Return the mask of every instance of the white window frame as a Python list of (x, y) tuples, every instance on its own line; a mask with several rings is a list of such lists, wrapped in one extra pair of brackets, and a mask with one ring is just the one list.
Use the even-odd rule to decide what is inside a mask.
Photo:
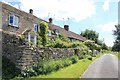
[(48, 36), (52, 36), (52, 34), (51, 30), (48, 30)]
[[(13, 14), (9, 14), (9, 25), (16, 27), (19, 27), (19, 17)], [(13, 23), (10, 23), (10, 17), (13, 16)]]
[(59, 38), (59, 34), (60, 33), (56, 32), (57, 38)]
[(37, 36), (35, 34), (34, 39), (34, 44), (36, 47), (37, 43)]
[[(35, 32), (39, 32), (39, 28), (37, 23), (35, 23), (34, 26), (34, 30)], [(37, 31), (36, 29), (37, 26)]]

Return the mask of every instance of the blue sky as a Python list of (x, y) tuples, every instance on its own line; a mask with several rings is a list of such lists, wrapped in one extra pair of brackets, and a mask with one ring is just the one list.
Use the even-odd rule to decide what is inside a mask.
[[(115, 28), (114, 29), (114, 25), (116, 25), (118, 20), (118, 2), (119, 0), (84, 0), (0, 0), (4, 2), (12, 5), (24, 11), (28, 12), (30, 8), (33, 9), (34, 12), (32, 13), (38, 17), (48, 21), (48, 18), (51, 17), (53, 18), (53, 24), (59, 25), (59, 26), (63, 27), (64, 24), (69, 24), (70, 31), (72, 31), (78, 34), (79, 34), (86, 29), (92, 29), (98, 32), (99, 34), (99, 39), (104, 41), (108, 46), (112, 46), (114, 41), (113, 32), (112, 32)], [(19, 3), (19, 7), (18, 5)]]

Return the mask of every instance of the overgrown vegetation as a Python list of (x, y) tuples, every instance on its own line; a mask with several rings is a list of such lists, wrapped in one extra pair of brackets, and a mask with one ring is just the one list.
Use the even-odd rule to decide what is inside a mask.
[(19, 75), (20, 74), (20, 70), (16, 67), (14, 63), (12, 62), (7, 58), (3, 56), (2, 57), (2, 80), (8, 80), (14, 78), (14, 77)]
[(26, 78), (24, 77), (29, 77), (39, 75), (45, 75), (51, 73), (51, 72), (59, 70), (61, 68), (66, 67), (72, 64), (77, 63), (79, 59), (78, 60), (78, 56), (75, 55), (70, 57), (69, 58), (57, 60), (53, 60), (45, 61), (44, 60), (42, 61), (41, 59), (38, 65), (35, 65), (29, 68), (28, 68), (21, 73), (20, 76)]
[[(87, 29), (86, 30), (81, 32), (81, 34), (82, 36), (87, 38), (88, 39), (87, 43), (85, 42), (86, 45), (89, 46), (91, 50), (95, 49), (99, 51), (101, 50), (99, 49), (105, 50), (109, 50), (108, 46), (102, 41), (98, 39), (99, 37), (99, 33), (95, 32), (97, 31)], [(92, 47), (90, 47), (90, 46), (91, 46)]]
[[(26, 68), (23, 72), (20, 73), (20, 74), (15, 71), (16, 70), (18, 70), (13, 66), (14, 69), (10, 68), (5, 68), (8, 67), (8, 64), (5, 65), (3, 70), (7, 70), (8, 72), (9, 73), (5, 72), (3, 74), (3, 79), (4, 77), (7, 78), (12, 78), (18, 75), (18, 73), (20, 77), (30, 77), (40, 75), (46, 75), (50, 73), (61, 69), (62, 68), (69, 66), (72, 64), (74, 64), (78, 62), (78, 61), (86, 58), (87, 60), (91, 61), (95, 58), (92, 57), (96, 57), (96, 54), (93, 54), (93, 51), (96, 50), (100, 52), (102, 48), (103, 49), (108, 50), (108, 47), (104, 44), (102, 43), (100, 46), (98, 43), (98, 34), (94, 31), (93, 30), (91, 34), (89, 30), (89, 32), (86, 37), (88, 37), (88, 39), (91, 39), (84, 42), (79, 42), (77, 41), (73, 42), (69, 42), (67, 38), (67, 37), (61, 35), (59, 38), (59, 39), (54, 40), (50, 40), (50, 42), (48, 42), (49, 38), (48, 40), (48, 24), (45, 22), (41, 22), (40, 25), (41, 32), (37, 34), (37, 47), (41, 47), (42, 44), (45, 47), (62, 48), (75, 48), (80, 50), (81, 52), (81, 54), (79, 55), (75, 55), (68, 58), (56, 60), (49, 60), (49, 61), (45, 59), (43, 60), (41, 60), (40, 59), (39, 64), (37, 64), (31, 67)], [(15, 72), (11, 72), (12, 69)], [(5, 77), (5, 75), (8, 75), (8, 77)], [(12, 73), (13, 75), (9, 74)], [(85, 33), (84, 37), (86, 35)], [(7, 63), (9, 63), (8, 61)]]
[(59, 71), (55, 71), (49, 74), (45, 75), (33, 76), (34, 77), (25, 78), (24, 80), (32, 79), (39, 78), (72, 78), (70, 79), (74, 78), (78, 78), (78, 80), (79, 80), (80, 77), (88, 67), (94, 60), (104, 54), (99, 54), (97, 55), (95, 56), (97, 57), (92, 57), (92, 60), (89, 60), (88, 57), (90, 56), (85, 56), (87, 57), (83, 59), (78, 61), (77, 63), (61, 69)]
[[(81, 61), (81, 59), (79, 60), (78, 56), (75, 55), (65, 59), (56, 60), (44, 61), (39, 61), (41, 62), (37, 65), (35, 65), (30, 68), (28, 68), (23, 72), (22, 73), (20, 76), (24, 77), (26, 79), (31, 77), (36, 78), (35, 76), (41, 76), (38, 78), (45, 78), (45, 77), (47, 78), (58, 78), (63, 77), (61, 78), (67, 77), (65, 78), (69, 77), (69, 78), (73, 76), (68, 76), (70, 75), (73, 75), (74, 77), (72, 78), (75, 78), (80, 77), (80, 76), (87, 68), (90, 63), (94, 60), (104, 54), (99, 54), (95, 57), (90, 56), (92, 55), (83, 55), (85, 56)], [(64, 72), (65, 72), (64, 74), (56, 75), (54, 73), (55, 72), (56, 73), (58, 73), (63, 69), (63, 73)], [(74, 66), (74, 68), (72, 69), (70, 69), (69, 68), (72, 66)], [(77, 71), (76, 73), (76, 69), (78, 70), (79, 68), (79, 75), (78, 73)], [(67, 76), (62, 76), (66, 74), (70, 74), (69, 75)], [(74, 74), (74, 75), (71, 73), (71, 70), (72, 70), (72, 71)], [(70, 70), (66, 70), (68, 71), (64, 70), (64, 69), (68, 69)], [(52, 74), (53, 74), (55, 75), (54, 77), (53, 76)], [(72, 64), (73, 64), (75, 65), (71, 65)], [(53, 73), (52, 73), (50, 72), (53, 72)]]
[(91, 51), (96, 50), (100, 51), (101, 50), (101, 46), (97, 45), (94, 41), (88, 40), (83, 43), (91, 49), (89, 50), (93, 50)]
[(42, 39), (40, 35), (40, 34), (41, 33), (37, 34), (37, 47), (41, 47), (42, 45), (41, 46), (42, 42)]
[(120, 52), (116, 52), (105, 50), (101, 51), (104, 53), (112, 54), (116, 56), (120, 59)]
[(47, 47), (60, 48), (84, 48), (88, 49), (88, 47), (83, 44), (85, 43), (79, 42), (75, 41), (77, 42), (67, 42), (60, 39), (54, 41), (50, 41), (52, 42), (46, 45)]
[(42, 45), (45, 46), (48, 40), (48, 24), (46, 22), (42, 21), (40, 24), (40, 31), (42, 32), (39, 33), (42, 39)]

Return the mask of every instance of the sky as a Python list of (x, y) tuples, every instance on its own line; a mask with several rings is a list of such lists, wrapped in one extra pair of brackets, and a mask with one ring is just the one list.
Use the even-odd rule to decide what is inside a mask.
[(55, 24), (62, 27), (62, 29), (65, 24), (68, 24), (69, 26), (70, 31), (74, 32), (80, 35), (81, 31), (85, 31), (86, 29), (90, 29), (94, 30), (99, 33), (99, 39), (106, 43), (108, 46), (112, 46), (115, 39), (113, 35), (113, 30), (115, 30), (114, 24), (115, 26), (118, 22), (118, 4), (119, 0), (0, 0), (1, 1), (11, 5), (17, 8), (26, 12), (29, 12), (29, 9), (33, 9), (33, 15), (34, 15), (38, 17), (47, 21), (50, 17), (53, 18), (53, 24)]

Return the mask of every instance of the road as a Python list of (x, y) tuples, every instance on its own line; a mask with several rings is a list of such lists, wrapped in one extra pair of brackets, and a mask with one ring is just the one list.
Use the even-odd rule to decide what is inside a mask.
[(94, 61), (88, 68), (81, 77), (82, 78), (118, 78), (118, 58), (115, 56), (111, 54), (104, 54), (104, 55)]

